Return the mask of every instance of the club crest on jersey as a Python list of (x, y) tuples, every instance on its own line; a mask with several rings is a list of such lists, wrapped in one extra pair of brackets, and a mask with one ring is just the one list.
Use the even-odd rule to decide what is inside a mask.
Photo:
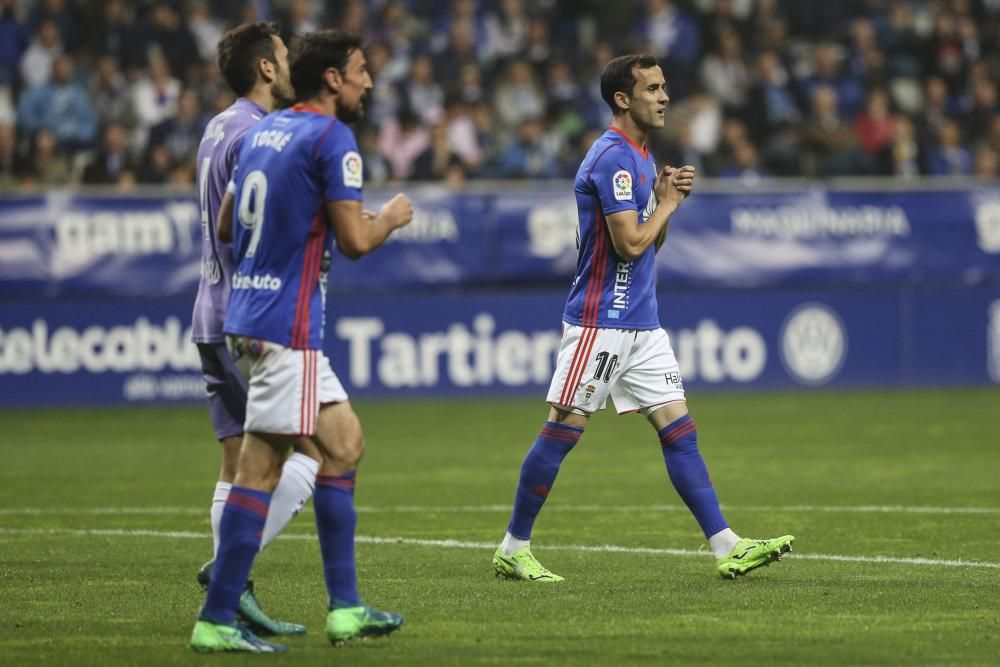
[(349, 151), (344, 156), (342, 162), (343, 179), (345, 187), (361, 188), (363, 180), (362, 175), (363, 170), (361, 157), (356, 151)]
[(616, 200), (629, 200), (633, 198), (632, 189), (632, 176), (627, 170), (619, 170), (613, 176), (613, 184), (614, 196)]

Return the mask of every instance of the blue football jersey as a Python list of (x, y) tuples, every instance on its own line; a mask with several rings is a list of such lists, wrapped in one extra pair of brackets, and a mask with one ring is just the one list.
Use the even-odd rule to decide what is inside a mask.
[(333, 247), (333, 235), (329, 234), (324, 205), (325, 201), (362, 200), (362, 163), (352, 131), (342, 122), (311, 107), (297, 106), (267, 116), (247, 131), (235, 175), (234, 238), (233, 244), (236, 264), (224, 329), (226, 333), (255, 337), (297, 349), (318, 349), (322, 346), (326, 275)]
[(637, 259), (628, 262), (618, 256), (612, 244), (606, 218), (610, 214), (631, 209), (639, 212), (639, 224), (643, 224), (658, 205), (652, 190), (657, 172), (655, 161), (645, 148), (640, 148), (615, 128), (611, 128), (594, 143), (578, 170), (574, 186), (579, 218), (577, 272), (564, 311), (563, 320), (570, 324), (589, 327), (640, 330), (656, 329), (660, 326), (656, 299), (655, 274), (655, 249), (652, 245)]

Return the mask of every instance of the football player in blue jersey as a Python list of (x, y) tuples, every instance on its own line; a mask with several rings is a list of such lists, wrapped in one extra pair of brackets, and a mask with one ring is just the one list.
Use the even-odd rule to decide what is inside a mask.
[[(222, 463), (212, 499), (210, 514), (215, 554), (218, 548), (221, 517), (234, 478), (242, 439), (247, 387), (226, 349), (223, 325), (234, 267), (231, 246), (216, 238), (216, 224), (247, 130), (271, 111), (294, 101), (286, 49), (275, 24), (262, 22), (242, 25), (227, 32), (218, 44), (219, 70), (239, 99), (209, 122), (199, 147), (196, 168), (202, 226), (202, 272), (193, 312), (192, 335), (200, 356), (212, 424), (221, 447)], [(308, 441), (302, 441), (286, 462), (269, 511), (262, 539), (262, 547), (270, 543), (301, 509), (312, 494), (321, 455)], [(240, 599), (239, 617), (255, 632), (267, 635), (304, 633), (304, 626), (270, 619), (259, 606), (250, 581)], [(202, 567), (197, 578), (204, 589), (208, 587), (212, 564), (211, 560)]]
[(564, 579), (543, 567), (532, 554), (529, 543), (533, 524), (554, 484), (561, 462), (580, 439), (592, 413), (604, 408), (610, 395), (619, 414), (642, 412), (658, 434), (669, 478), (703, 531), (716, 558), (717, 571), (724, 577), (735, 577), (776, 560), (792, 547), (792, 535), (762, 540), (741, 538), (731, 530), (721, 512), (714, 487), (698, 448), (696, 426), (688, 411), (679, 368), (666, 331), (660, 327), (655, 287), (655, 255), (666, 239), (670, 218), (693, 189), (694, 167), (666, 167), (658, 170), (646, 146), (649, 133), (664, 126), (668, 97), (663, 72), (652, 55), (627, 55), (608, 62), (601, 76), (601, 95), (614, 112), (611, 126), (592, 146), (578, 170), (574, 185), (579, 217), (578, 269), (563, 313), (564, 331), (547, 399), (550, 406), (548, 418), (522, 464), (511, 521), (492, 562), (498, 576), (540, 582), (556, 582)]
[(246, 635), (235, 622), (236, 609), (256, 553), (286, 452), (305, 437), (323, 454), (313, 499), (329, 601), (326, 634), (335, 645), (354, 638), (388, 634), (401, 627), (402, 615), (374, 610), (363, 602), (358, 592), (354, 551), (356, 517), (353, 501), (356, 468), (364, 448), (361, 425), (322, 349), (326, 276), (334, 246), (353, 259), (373, 251), (413, 217), (412, 203), (399, 193), (375, 214), (362, 210), (363, 165), (355, 139), (346, 124), (361, 118), (372, 84), (358, 36), (331, 29), (301, 36), (292, 47), (290, 71), (297, 104), (260, 120), (246, 135), (231, 189), (235, 212), (232, 222), (220, 221), (220, 235), (232, 229), (236, 262), (224, 328), (235, 365), (248, 381), (245, 431), (236, 473), (221, 520), (220, 543), (206, 599), (192, 633), (190, 646), (199, 651), (281, 652), (287, 647)]

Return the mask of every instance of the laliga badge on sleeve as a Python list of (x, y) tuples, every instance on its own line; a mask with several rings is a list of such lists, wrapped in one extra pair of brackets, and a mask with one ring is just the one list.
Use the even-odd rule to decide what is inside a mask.
[(633, 198), (632, 189), (632, 176), (627, 170), (619, 170), (613, 176), (613, 184), (614, 196), (616, 200), (629, 200)]
[(343, 179), (345, 187), (361, 188), (363, 181), (362, 172), (363, 174), (362, 160), (359, 154), (354, 151), (349, 151), (344, 156), (342, 162)]

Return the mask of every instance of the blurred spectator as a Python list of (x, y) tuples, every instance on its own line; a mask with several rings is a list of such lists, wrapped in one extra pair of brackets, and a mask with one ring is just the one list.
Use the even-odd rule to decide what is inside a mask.
[(286, 43), (289, 43), (294, 35), (302, 34), (318, 30), (322, 27), (315, 8), (309, 0), (292, 0), (288, 8), (287, 19), (281, 23), (288, 26), (289, 31), (285, 38)]
[(74, 150), (92, 145), (96, 136), (97, 127), (96, 120), (86, 89), (73, 80), (73, 60), (67, 55), (59, 55), (53, 63), (51, 81), (31, 88), (22, 95), (18, 107), (18, 126), (21, 130), (32, 134), (44, 129), (51, 132), (62, 150)]
[(663, 143), (657, 142), (652, 144), (653, 151), (663, 165), (678, 166), (690, 165), (695, 167), (698, 173), (704, 171), (704, 157), (693, 145), (691, 128), (689, 123), (682, 119), (676, 122), (671, 118), (669, 122), (673, 127), (674, 131), (669, 139)]
[(950, 94), (956, 94), (960, 91), (962, 79), (968, 64), (963, 46), (958, 24), (955, 17), (948, 12), (941, 12), (935, 17), (933, 32), (928, 47), (925, 52), (925, 71), (943, 78), (947, 83)]
[(879, 159), (892, 141), (895, 133), (894, 126), (894, 118), (890, 112), (889, 98), (885, 89), (877, 88), (870, 91), (867, 96), (864, 110), (855, 118), (855, 129), (862, 148), (875, 159)]
[(430, 134), (426, 126), (421, 125), (419, 115), (407, 105), (403, 105), (395, 117), (387, 120), (383, 123), (378, 139), (378, 151), (390, 165), (392, 178), (398, 180), (404, 180), (410, 177), (414, 160), (430, 146)]
[(891, 0), (887, 21), (882, 32), (882, 42), (890, 67), (890, 74), (900, 77), (915, 78), (919, 76), (921, 72), (920, 58), (923, 47), (921, 39), (916, 31), (914, 23), (914, 15), (908, 0)]
[(948, 120), (942, 125), (936, 142), (929, 147), (927, 158), (927, 171), (930, 175), (939, 176), (955, 176), (972, 174), (972, 156), (970, 152), (962, 143), (961, 131), (956, 121)]
[(546, 106), (544, 94), (536, 82), (531, 67), (523, 61), (514, 61), (507, 68), (502, 79), (495, 89), (494, 100), (497, 116), (503, 130), (510, 131), (517, 127), (526, 119), (538, 119), (544, 114)]
[(434, 68), (440, 80), (445, 81), (454, 81), (457, 77), (459, 71), (464, 63), (478, 62), (474, 23), (470, 20), (459, 20), (452, 23), (445, 47), (434, 55)]
[(700, 54), (701, 44), (696, 24), (690, 15), (678, 7), (670, 0), (646, 0), (645, 15), (632, 27), (633, 39), (643, 46), (645, 51), (664, 61), (671, 76), (676, 93), (683, 97), (692, 79), (696, 60)]
[(194, 159), (208, 120), (201, 110), (201, 104), (196, 92), (192, 89), (185, 89), (179, 97), (177, 114), (151, 128), (149, 139), (151, 145), (164, 144), (174, 161), (180, 163)]
[(499, 159), (500, 153), (502, 147), (500, 137), (496, 130), (496, 118), (493, 106), (484, 100), (473, 107), (473, 119), (475, 124), (478, 143), (483, 152), (483, 162), (487, 168), (479, 170), (479, 175), (486, 177), (493, 177), (497, 175), (494, 167)]
[(987, 133), (985, 137), (985, 143), (996, 151), (1000, 151), (1000, 113), (995, 113), (991, 119)]
[(562, 176), (557, 159), (558, 149), (546, 135), (544, 124), (540, 118), (529, 117), (524, 119), (518, 128), (516, 140), (507, 147), (500, 160), (500, 175), (506, 178), (516, 178), (539, 179), (556, 178)]
[(485, 95), (482, 77), (482, 72), (477, 63), (464, 63), (459, 71), (458, 79), (453, 84), (451, 92), (463, 101), (470, 104), (478, 103), (484, 99)]
[(431, 127), (430, 136), (430, 145), (416, 158), (409, 179), (422, 181), (441, 180), (447, 177), (449, 169), (454, 166), (463, 167), (462, 158), (452, 150), (447, 128), (442, 122)]
[(975, 155), (973, 175), (979, 178), (986, 179), (997, 179), (1000, 175), (1000, 161), (998, 161), (998, 153), (987, 145), (982, 145), (976, 149)]
[(499, 0), (497, 8), (486, 15), (484, 23), (486, 40), (483, 54), (486, 59), (508, 59), (524, 51), (526, 45), (529, 28), (529, 19), (526, 13), (523, 0)]
[(980, 140), (986, 137), (991, 121), (999, 110), (997, 84), (987, 79), (982, 79), (973, 83), (973, 88), (971, 94), (970, 108), (963, 118), (962, 123), (966, 133), (972, 140)]
[(28, 183), (41, 187), (58, 187), (67, 185), (70, 181), (70, 169), (66, 157), (58, 151), (56, 136), (53, 132), (47, 129), (41, 129), (34, 133), (30, 155), (24, 174)]
[[(362, 0), (348, 0), (345, 4), (336, 25), (340, 29), (365, 35), (368, 25), (368, 14), (366, 3)], [(321, 21), (322, 15), (321, 5), (316, 6), (320, 3), (313, 2), (309, 15)], [(309, 4), (308, 0), (299, 0), (299, 4), (304, 5)], [(309, 30), (297, 30), (298, 34)]]
[(374, 86), (371, 95), (371, 101), (366, 117), (367, 121), (377, 126), (382, 124), (387, 118), (395, 116), (402, 101), (402, 95), (396, 81), (402, 76), (393, 74), (391, 65), (392, 61), (392, 54), (386, 44), (377, 42), (371, 45), (366, 52), (368, 69), (372, 77)]
[(738, 113), (745, 107), (751, 82), (740, 37), (734, 30), (724, 30), (719, 37), (718, 50), (709, 54), (703, 61), (701, 67), (701, 80), (707, 92), (720, 101), (725, 111), (731, 114)]
[[(200, 62), (198, 47), (193, 34), (187, 24), (182, 22), (175, 3), (161, 1), (154, 4), (149, 13), (149, 43), (146, 48), (153, 47), (165, 58), (171, 71), (179, 76), (188, 77), (190, 69)], [(151, 61), (148, 66), (153, 66)]]
[(77, 15), (75, 4), (71, 1), (68, 5), (65, 0), (37, 0), (27, 4), (31, 9), (30, 24), (36, 26), (43, 23), (52, 22), (56, 27), (60, 43), (73, 49), (79, 40), (80, 34), (76, 31)]
[(82, 180), (83, 184), (106, 185), (118, 184), (123, 181), (123, 175), (127, 178), (134, 177), (135, 168), (128, 152), (128, 134), (125, 126), (114, 121), (104, 128), (101, 150), (96, 158), (83, 169)]
[(363, 176), (366, 185), (380, 185), (385, 183), (390, 179), (391, 173), (388, 162), (384, 159), (378, 151), (378, 135), (372, 127), (363, 127), (358, 135), (358, 143), (363, 165)]
[(168, 149), (163, 144), (150, 146), (144, 162), (136, 178), (140, 183), (161, 185), (166, 184), (170, 181), (172, 171), (175, 165)]
[(433, 124), (439, 121), (443, 113), (444, 97), (444, 91), (440, 85), (435, 79), (432, 59), (426, 55), (420, 55), (413, 60), (409, 81), (405, 85), (407, 103), (420, 117), (422, 122), (426, 124)]
[(748, 108), (745, 114), (753, 141), (761, 147), (765, 162), (773, 173), (784, 176), (797, 175), (799, 142), (796, 128), (801, 120), (801, 115), (791, 88), (791, 78), (777, 53), (771, 50), (765, 50), (758, 55), (754, 76), (754, 83), (749, 94)]
[(856, 174), (866, 174), (871, 172), (872, 162), (864, 152), (860, 150), (857, 138), (850, 124), (844, 121), (838, 110), (838, 100), (836, 90), (829, 86), (819, 86), (814, 89), (812, 101), (812, 113), (805, 122), (803, 129), (803, 142), (807, 152), (809, 175), (823, 178)]
[(137, 117), (139, 143), (145, 143), (149, 128), (168, 119), (176, 113), (181, 89), (180, 81), (172, 76), (167, 60), (160, 54), (153, 50), (148, 59), (148, 73), (137, 80), (131, 89), (131, 98)]
[(16, 0), (0, 0), (0, 87), (12, 86), (15, 82), (19, 63), (29, 42), (30, 32), (18, 7)]
[(756, 149), (749, 141), (742, 141), (733, 148), (731, 161), (724, 166), (720, 174), (722, 178), (738, 180), (748, 185), (758, 182), (767, 175), (767, 171), (761, 164)]
[(447, 128), (447, 134), (451, 148), (459, 155), (466, 170), (470, 173), (475, 172), (483, 160), (483, 151), (481, 147), (474, 117), (470, 105), (460, 98), (452, 98), (446, 102), (444, 122)]
[(0, 190), (13, 188), (18, 181), (20, 166), (17, 154), (17, 146), (16, 135), (13, 125), (6, 123), (0, 123)]
[(188, 25), (197, 45), (198, 51), (201, 61), (213, 61), (217, 53), (217, 46), (224, 32), (222, 22), (211, 15), (207, 3), (203, 0), (196, 0), (190, 4), (188, 15)]
[[(668, 111), (671, 117), (678, 116), (686, 118), (690, 131), (692, 148), (702, 156), (714, 153), (719, 145), (723, 122), (723, 114), (718, 101), (714, 98), (704, 93), (698, 92), (679, 105), (676, 110)], [(732, 118), (730, 124), (737, 123), (741, 132), (746, 133), (745, 123)]]
[(26, 88), (35, 88), (49, 81), (55, 59), (64, 51), (56, 23), (52, 21), (45, 21), (38, 25), (34, 37), (22, 58), (20, 68), (22, 82)]
[(134, 126), (137, 120), (131, 97), (129, 96), (125, 78), (118, 68), (115, 59), (109, 55), (103, 55), (97, 61), (94, 76), (91, 81), (90, 97), (99, 122), (104, 125), (111, 123), (118, 123), (128, 127)]
[(123, 0), (107, 0), (100, 4), (100, 11), (92, 17), (86, 40), (90, 51), (95, 54), (109, 56), (116, 62), (120, 69), (130, 69), (144, 64), (146, 44), (138, 33), (131, 11), (131, 7), (127, 8)]
[(901, 178), (912, 178), (920, 175), (920, 150), (913, 124), (906, 116), (900, 116), (895, 119), (893, 126), (893, 141), (891, 146), (887, 173)]
[(842, 70), (840, 47), (830, 42), (817, 47), (813, 58), (814, 72), (802, 82), (803, 98), (811, 105), (817, 89), (821, 87), (832, 88), (838, 103), (838, 114), (846, 118), (853, 118), (860, 109), (863, 101), (863, 89), (858, 78), (851, 73)]
[(524, 60), (536, 67), (544, 66), (553, 55), (548, 22), (540, 18), (534, 18), (529, 22), (526, 43), (523, 50)]

